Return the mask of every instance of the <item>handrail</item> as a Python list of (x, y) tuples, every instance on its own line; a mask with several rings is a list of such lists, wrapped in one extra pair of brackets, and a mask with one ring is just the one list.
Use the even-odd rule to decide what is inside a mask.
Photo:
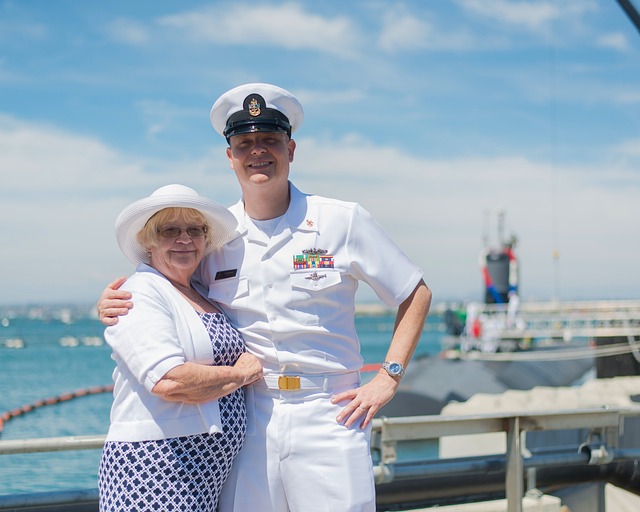
[(4, 440), (0, 441), (0, 455), (63, 451), (78, 450), (101, 449), (104, 444), (106, 435), (88, 435), (86, 436), (72, 436), (31, 439), (22, 439)]
[[(508, 512), (521, 512), (524, 495), (525, 472), (535, 467), (551, 467), (564, 464), (602, 465), (614, 460), (622, 461), (640, 458), (640, 450), (617, 450), (617, 443), (623, 428), (624, 418), (640, 417), (640, 407), (602, 408), (550, 411), (531, 413), (500, 413), (462, 416), (418, 416), (373, 419), (371, 447), (374, 458), (379, 460), (374, 467), (375, 485), (384, 485), (391, 482), (422, 478), (428, 475), (444, 475), (463, 469), (467, 474), (483, 464), (503, 468)], [(435, 459), (430, 461), (408, 462), (398, 461), (397, 450), (399, 443), (461, 435), (491, 433), (504, 432), (507, 437), (506, 453), (483, 457), (465, 457), (457, 459)], [(589, 429), (589, 439), (598, 439), (599, 443), (582, 445), (581, 449), (571, 454), (564, 452), (542, 455), (528, 453), (522, 434), (527, 431), (562, 430), (567, 429)], [(94, 435), (32, 439), (0, 440), (0, 455), (56, 451), (98, 449), (103, 447), (105, 435)], [(29, 494), (12, 496), (0, 496), (0, 510), (11, 508), (11, 503), (27, 503)], [(33, 494), (35, 502), (47, 501), (43, 493)], [(97, 495), (84, 490), (84, 497)], [(72, 498), (78, 491), (69, 491)]]
[[(523, 441), (522, 433), (528, 431), (577, 429), (590, 429), (589, 438), (594, 432), (600, 440), (602, 444), (588, 449), (605, 453), (617, 446), (625, 417), (640, 416), (640, 407), (626, 408), (603, 408), (567, 410), (532, 413), (472, 415), (466, 416), (426, 416), (387, 418), (374, 420), (371, 439), (372, 451), (379, 454), (380, 463), (374, 467), (374, 475), (377, 483), (388, 483), (397, 478), (394, 465), (397, 460), (397, 446), (399, 442), (433, 439), (450, 436), (498, 432), (504, 432), (507, 438), (505, 458), (505, 487), (508, 512), (521, 512), (525, 490), (523, 486), (524, 479), (526, 446)], [(608, 459), (594, 457), (590, 464), (602, 463)]]
[[(509, 311), (508, 304), (490, 304), (474, 303), (474, 315), (482, 321), (482, 338), (489, 340), (519, 340), (551, 338), (559, 339), (592, 338), (640, 337), (640, 301), (636, 300), (621, 301), (548, 302), (523, 302), (518, 304), (517, 311)], [(471, 333), (462, 336), (470, 341), (475, 340)]]
[[(602, 312), (618, 312), (626, 310), (636, 311), (640, 311), (640, 300), (596, 300), (592, 301), (542, 301), (538, 302), (530, 301), (521, 301), (518, 308), (521, 311), (530, 313), (567, 312), (583, 313)], [(486, 311), (506, 311), (507, 304), (492, 304), (478, 303), (477, 305)]]
[(621, 428), (621, 419), (627, 416), (640, 416), (640, 408), (602, 408), (566, 410), (531, 413), (507, 414), (498, 413), (477, 415), (445, 416), (436, 415), (430, 416), (415, 416), (374, 419), (371, 440), (372, 449), (378, 451), (383, 465), (397, 461), (396, 447), (398, 442), (431, 439), (436, 439), (440, 437), (510, 431), (509, 423), (517, 418), (520, 423), (520, 432), (580, 428)]
[[(544, 430), (599, 427), (617, 427), (622, 416), (640, 416), (640, 408), (604, 408), (542, 412), (526, 414), (503, 414), (499, 413), (461, 416), (426, 415), (374, 419), (372, 430), (372, 449), (379, 449), (382, 455), (381, 460), (388, 464), (398, 459), (392, 446), (402, 441), (434, 439), (446, 436), (464, 435), (507, 431), (505, 427), (507, 421), (517, 417), (523, 422), (523, 430)], [(29, 439), (0, 440), (0, 455), (8, 454), (98, 449), (103, 446), (105, 435), (88, 435)]]

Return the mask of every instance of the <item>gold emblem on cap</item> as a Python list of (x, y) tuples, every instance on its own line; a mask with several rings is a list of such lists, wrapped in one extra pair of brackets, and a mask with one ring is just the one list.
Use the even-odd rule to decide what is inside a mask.
[(257, 100), (256, 98), (252, 98), (249, 103), (248, 106), (248, 111), (250, 115), (254, 117), (259, 116), (261, 112), (261, 108), (260, 104)]

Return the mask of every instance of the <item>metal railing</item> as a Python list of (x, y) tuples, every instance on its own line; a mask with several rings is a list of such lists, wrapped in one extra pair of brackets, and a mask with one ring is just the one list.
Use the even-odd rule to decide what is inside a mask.
[[(624, 418), (640, 416), (640, 407), (634, 408), (604, 408), (558, 411), (516, 415), (493, 414), (466, 416), (424, 416), (389, 418), (375, 421), (372, 433), (372, 452), (378, 456), (380, 463), (373, 468), (377, 485), (397, 480), (424, 477), (445, 471), (476, 471), (482, 466), (483, 457), (462, 458), (454, 462), (444, 459), (408, 464), (398, 463), (397, 450), (399, 443), (452, 436), (503, 432), (506, 436), (506, 451), (504, 455), (505, 491), (508, 512), (521, 512), (524, 495), (525, 471), (540, 466), (550, 466), (569, 463), (564, 457), (540, 458), (536, 461), (531, 455), (525, 456), (528, 451), (524, 441), (524, 432), (539, 431), (585, 429), (589, 431), (588, 439), (599, 439), (599, 443), (595, 445), (584, 444), (572, 458), (572, 462), (581, 461), (590, 465), (606, 464), (615, 459), (638, 459), (640, 451), (615, 452), (623, 428)], [(535, 479), (531, 473), (530, 483), (535, 484)]]
[(493, 336), (503, 339), (544, 338), (556, 338), (565, 339), (579, 337), (597, 337), (640, 336), (640, 300), (627, 300), (623, 301), (587, 301), (565, 302), (523, 302), (519, 304), (515, 322), (511, 325), (507, 320), (507, 304), (476, 304), (476, 314), (495, 320), (497, 329)]
[[(640, 417), (640, 407), (634, 408), (605, 408), (542, 412), (527, 414), (492, 414), (465, 416), (422, 416), (375, 419), (373, 423), (371, 446), (374, 462), (374, 476), (378, 487), (393, 482), (400, 483), (414, 479), (426, 479), (434, 476), (454, 475), (486, 472), (488, 467), (504, 466), (504, 482), (501, 487), (506, 496), (508, 512), (521, 512), (526, 481), (530, 487), (535, 486), (534, 469), (542, 467), (556, 467), (565, 464), (602, 465), (616, 460), (640, 460), (640, 449), (623, 451), (617, 449), (625, 418)], [(398, 447), (403, 443), (438, 439), (449, 436), (492, 433), (501, 432), (506, 435), (506, 453), (493, 456), (407, 461), (398, 460)], [(41, 452), (96, 449), (103, 446), (105, 436), (75, 436), (39, 439), (0, 440), (0, 455)], [(586, 429), (589, 433), (580, 449), (572, 453), (553, 453), (540, 456), (531, 455), (526, 446), (524, 432), (572, 429)], [(75, 490), (58, 492), (0, 496), (0, 510), (16, 510), (28, 507), (91, 501), (97, 506), (97, 490)], [(588, 442), (597, 439), (597, 443)]]

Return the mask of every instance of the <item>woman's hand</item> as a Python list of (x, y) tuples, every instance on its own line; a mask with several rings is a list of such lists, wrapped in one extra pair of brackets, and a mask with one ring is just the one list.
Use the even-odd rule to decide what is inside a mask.
[(263, 368), (258, 358), (252, 354), (245, 352), (239, 358), (233, 367), (245, 375), (245, 380), (244, 385), (252, 384), (263, 377)]

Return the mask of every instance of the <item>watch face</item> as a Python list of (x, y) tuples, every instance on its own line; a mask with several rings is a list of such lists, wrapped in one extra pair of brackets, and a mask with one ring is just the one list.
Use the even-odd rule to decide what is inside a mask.
[(401, 373), (402, 372), (402, 368), (400, 364), (396, 363), (391, 363), (388, 368), (389, 372), (393, 375), (397, 375)]
[(404, 373), (404, 368), (401, 363), (393, 362), (387, 362), (385, 361), (382, 366), (382, 367), (390, 376), (395, 377), (402, 377)]

